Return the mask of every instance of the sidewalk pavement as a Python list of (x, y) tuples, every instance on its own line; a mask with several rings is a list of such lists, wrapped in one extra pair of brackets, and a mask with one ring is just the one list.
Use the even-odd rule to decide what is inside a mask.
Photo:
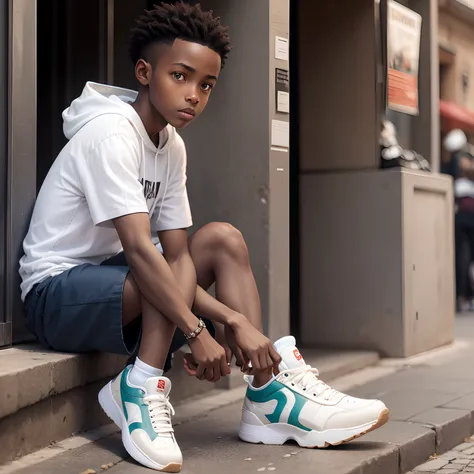
[[(304, 450), (293, 444), (277, 447), (245, 444), (239, 441), (237, 435), (243, 389), (240, 388), (190, 402), (177, 408), (178, 415), (175, 419), (177, 438), (184, 454), (183, 474), (205, 474), (224, 471), (228, 474), (266, 472), (287, 473), (295, 470), (300, 473), (349, 474), (398, 474), (413, 471), (432, 456), (452, 455), (451, 449), (474, 434), (474, 372), (472, 368), (474, 357), (474, 314), (457, 317), (456, 344), (407, 360), (383, 360), (376, 366), (362, 370), (332, 382), (332, 386), (356, 396), (382, 399), (391, 410), (391, 421), (384, 427), (346, 445), (324, 450)], [(151, 471), (137, 465), (127, 457), (115, 427), (107, 427), (98, 432), (78, 436), (26, 457), (8, 466), (0, 467), (0, 474), (72, 474), (106, 472), (112, 474), (145, 474)], [(466, 451), (451, 460), (471, 455)]]
[(415, 468), (411, 474), (449, 474), (470, 473), (474, 473), (474, 438), (470, 438), (463, 443), (452, 450), (440, 456), (434, 457), (427, 462)]

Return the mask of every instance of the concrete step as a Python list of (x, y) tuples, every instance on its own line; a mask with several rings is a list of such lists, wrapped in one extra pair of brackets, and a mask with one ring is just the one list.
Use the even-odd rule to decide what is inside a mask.
[[(240, 442), (236, 435), (240, 418), (241, 400), (244, 394), (244, 386), (228, 391), (216, 391), (197, 400), (185, 402), (177, 408), (177, 415), (174, 420), (176, 435), (182, 449), (185, 462), (182, 474), (206, 474), (210, 472), (224, 472), (228, 474), (266, 472), (317, 472), (335, 474), (403, 474), (413, 469), (432, 456), (446, 453), (473, 433), (474, 393), (474, 374), (470, 369), (474, 348), (471, 343), (459, 343), (447, 348), (404, 361), (390, 360), (339, 377), (330, 382), (333, 387), (357, 396), (370, 397), (376, 396), (384, 400), (392, 411), (392, 419), (387, 425), (349, 444), (325, 450), (305, 450), (294, 445), (276, 446), (251, 445)], [(73, 474), (106, 472), (112, 474), (147, 474), (149, 470), (138, 465), (128, 457), (122, 446), (120, 436), (115, 426), (110, 426), (100, 432), (85, 433), (45, 449), (0, 468), (0, 474)], [(474, 336), (474, 319), (472, 325)]]
[[(0, 447), (0, 464), (31, 453), (79, 432), (94, 429), (110, 422), (97, 404), (97, 394), (101, 387), (124, 367), (127, 358), (103, 354), (78, 355), (47, 352), (38, 345), (30, 344), (0, 351)], [(376, 363), (379, 355), (372, 352), (307, 351), (305, 353), (307, 362), (320, 368), (322, 374), (327, 380)], [(232, 374), (216, 386), (188, 377), (182, 368), (183, 353), (179, 352), (175, 355), (174, 366), (168, 375), (173, 383), (173, 404), (178, 405), (190, 397), (196, 398), (216, 389), (223, 391), (242, 386), (243, 381), (239, 370), (233, 370)]]

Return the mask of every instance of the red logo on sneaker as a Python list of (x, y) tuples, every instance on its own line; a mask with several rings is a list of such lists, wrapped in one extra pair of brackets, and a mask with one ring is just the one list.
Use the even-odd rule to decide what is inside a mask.
[(157, 389), (160, 391), (164, 391), (166, 386), (166, 382), (164, 380), (160, 379), (159, 381), (158, 379)]
[(293, 352), (295, 356), (296, 360), (301, 361), (303, 358), (298, 349), (295, 349)]

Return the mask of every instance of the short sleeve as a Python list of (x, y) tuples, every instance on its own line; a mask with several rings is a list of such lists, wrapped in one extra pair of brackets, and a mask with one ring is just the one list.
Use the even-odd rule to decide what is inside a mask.
[(139, 153), (135, 145), (128, 137), (120, 135), (113, 135), (102, 141), (79, 165), (79, 172), (82, 189), (88, 205), (92, 219), (95, 225), (101, 225), (111, 220), (125, 215), (142, 212), (149, 213), (141, 184), (139, 180), (140, 158)]
[(151, 219), (151, 228), (153, 232), (160, 231), (188, 228), (192, 226), (192, 218), (186, 185), (187, 179), (186, 168), (187, 162), (185, 145), (180, 136), (178, 136), (172, 153), (170, 157), (171, 166), (173, 167), (170, 173), (168, 185), (165, 184), (165, 194), (162, 201), (157, 204)]

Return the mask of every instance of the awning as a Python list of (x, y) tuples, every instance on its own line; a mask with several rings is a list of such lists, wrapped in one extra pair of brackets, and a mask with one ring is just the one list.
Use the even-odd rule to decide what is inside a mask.
[(474, 132), (474, 112), (454, 102), (442, 100), (440, 100), (440, 114), (442, 118), (444, 131), (448, 131), (457, 128), (470, 132)]

